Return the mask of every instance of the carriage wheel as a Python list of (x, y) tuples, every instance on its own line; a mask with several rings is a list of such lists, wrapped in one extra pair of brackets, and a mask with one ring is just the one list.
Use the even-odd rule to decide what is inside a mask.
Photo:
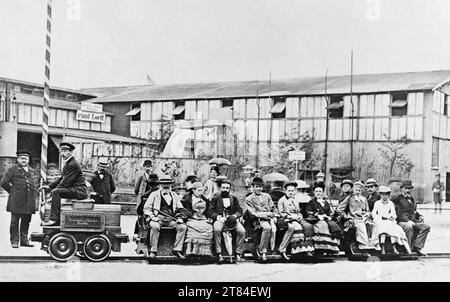
[(95, 235), (88, 238), (85, 242), (83, 247), (83, 251), (86, 257), (90, 260), (95, 262), (99, 262), (104, 260), (110, 255), (111, 251), (111, 243), (109, 239), (104, 235)]
[(74, 256), (78, 249), (77, 242), (73, 236), (69, 234), (65, 233), (58, 233), (50, 239), (48, 251), (52, 258), (58, 261), (62, 262), (67, 260)]

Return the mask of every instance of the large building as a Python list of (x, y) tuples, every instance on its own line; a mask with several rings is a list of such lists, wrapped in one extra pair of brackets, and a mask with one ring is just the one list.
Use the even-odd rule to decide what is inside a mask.
[(337, 182), (348, 177), (365, 179), (370, 176), (374, 177), (381, 183), (386, 183), (392, 178), (412, 179), (416, 186), (415, 197), (425, 201), (431, 200), (431, 187), (435, 174), (439, 171), (450, 190), (450, 160), (448, 156), (450, 133), (448, 98), (450, 91), (450, 70), (441, 71), (356, 75), (352, 79), (348, 76), (317, 77), (270, 81), (229, 82), (104, 88), (82, 90), (83, 93), (98, 96), (88, 101), (103, 105), (104, 110), (111, 113), (111, 129), (113, 133), (144, 140), (165, 141), (166, 147), (162, 155), (170, 158), (203, 159), (218, 155), (234, 159), (242, 165), (249, 164), (257, 167), (283, 170), (295, 165), (288, 160), (288, 150), (307, 150), (306, 162), (298, 166), (298, 177), (310, 181), (320, 169), (326, 172), (327, 180)]

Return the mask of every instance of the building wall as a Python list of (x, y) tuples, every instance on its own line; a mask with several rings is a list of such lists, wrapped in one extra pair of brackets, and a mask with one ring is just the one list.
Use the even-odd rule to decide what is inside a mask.
[(127, 103), (110, 103), (103, 105), (104, 111), (114, 114), (111, 118), (111, 132), (115, 134), (130, 137), (130, 117), (124, 115), (130, 110), (130, 105)]

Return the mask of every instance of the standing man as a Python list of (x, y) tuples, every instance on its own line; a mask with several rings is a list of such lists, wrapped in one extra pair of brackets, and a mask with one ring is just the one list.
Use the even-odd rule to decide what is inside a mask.
[(245, 236), (245, 230), (242, 224), (237, 220), (241, 217), (243, 212), (237, 197), (231, 194), (230, 195), (231, 187), (231, 182), (228, 180), (223, 180), (220, 187), (221, 193), (214, 196), (210, 203), (211, 218), (215, 221), (213, 225), (214, 231), (214, 237), (216, 252), (218, 254), (219, 262), (223, 261), (222, 251), (221, 247), (222, 241), (222, 234), (224, 225), (228, 219), (230, 223), (236, 221), (236, 226), (234, 230), (236, 237), (236, 260), (241, 262)]
[(138, 207), (141, 204), (142, 200), (141, 198), (144, 193), (150, 190), (151, 185), (150, 182), (150, 175), (152, 168), (152, 161), (148, 159), (146, 160), (145, 160), (143, 165), (144, 169), (143, 173), (139, 176), (136, 182), (135, 187), (135, 193), (137, 196), (137, 203)]
[(369, 178), (366, 182), (366, 186), (368, 193), (367, 200), (369, 207), (370, 212), (373, 210), (375, 202), (381, 199), (381, 197), (379, 193), (378, 192), (378, 185), (375, 179), (371, 178)]
[(426, 254), (422, 252), (427, 236), (430, 231), (430, 226), (424, 223), (424, 217), (417, 212), (417, 204), (409, 191), (413, 188), (411, 180), (404, 180), (400, 186), (401, 194), (394, 197), (392, 201), (395, 205), (398, 223), (403, 229), (408, 239), (408, 242), (413, 251), (417, 253), (420, 256), (426, 256)]
[(59, 225), (60, 219), (61, 198), (74, 199), (84, 199), (88, 198), (86, 182), (82, 172), (81, 166), (78, 161), (74, 158), (73, 153), (75, 146), (69, 143), (64, 142), (60, 144), (60, 152), (62, 157), (65, 162), (60, 178), (48, 186), (43, 186), (44, 189), (52, 189), (52, 193), (50, 221), (42, 223), (43, 226), (48, 226)]
[(20, 246), (30, 247), (34, 246), (28, 241), (28, 232), (32, 214), (34, 214), (36, 210), (36, 188), (33, 174), (29, 165), (31, 154), (29, 151), (24, 150), (17, 152), (17, 164), (14, 166), (8, 169), (1, 183), (1, 187), (6, 190), (9, 194), (7, 205), (7, 211), (11, 213), (10, 232), (10, 240), (12, 248), (19, 248), (19, 238), (20, 240)]
[(156, 256), (161, 227), (166, 226), (175, 227), (176, 231), (175, 241), (173, 249), (174, 254), (179, 258), (183, 259), (187, 258), (182, 253), (184, 241), (187, 230), (187, 226), (182, 218), (188, 218), (184, 217), (178, 216), (178, 210), (184, 208), (177, 194), (173, 193), (171, 190), (171, 186), (174, 182), (174, 180), (167, 178), (163, 178), (158, 181), (160, 188), (156, 191), (152, 192), (145, 203), (143, 210), (150, 227), (150, 258), (155, 258)]
[(263, 261), (267, 261), (267, 252), (271, 238), (276, 232), (276, 228), (274, 219), (277, 214), (277, 210), (269, 194), (262, 192), (264, 184), (263, 179), (259, 177), (255, 177), (252, 182), (253, 193), (245, 198), (245, 204), (246, 204), (248, 213), (249, 213), (254, 226), (259, 226), (262, 230), (259, 246), (257, 250), (257, 254), (260, 255)]
[(100, 204), (111, 204), (111, 194), (115, 191), (116, 187), (115, 186), (114, 181), (111, 175), (108, 171), (108, 163), (104, 160), (100, 160), (98, 164), (98, 170), (95, 172), (91, 183), (93, 190), (95, 193), (94, 195), (95, 203)]
[(434, 211), (435, 215), (438, 211), (438, 207), (439, 209), (439, 214), (443, 213), (442, 212), (442, 195), (444, 191), (445, 193), (445, 188), (444, 183), (440, 181), (440, 173), (435, 174), (436, 180), (432, 185), (433, 197), (435, 206)]

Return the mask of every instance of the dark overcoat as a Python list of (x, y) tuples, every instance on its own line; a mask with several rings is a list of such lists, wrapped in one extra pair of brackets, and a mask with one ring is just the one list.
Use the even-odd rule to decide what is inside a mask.
[[(211, 210), (212, 219), (216, 219), (218, 215), (223, 216), (224, 208), (223, 199), (221, 195), (220, 194), (216, 194), (211, 200), (210, 206)], [(233, 195), (230, 195), (230, 213), (236, 215), (236, 219), (242, 216), (243, 211), (241, 206), (240, 205), (237, 197)]]
[(96, 203), (106, 204), (110, 204), (111, 202), (111, 195), (115, 190), (116, 189), (113, 178), (112, 178), (111, 174), (105, 171), (103, 175), (103, 180), (100, 176), (98, 171), (96, 171), (91, 183), (93, 189), (97, 194), (98, 195), (94, 198), (96, 201)]
[(64, 166), (61, 175), (61, 177), (49, 185), (50, 189), (61, 188), (65, 188), (69, 189), (74, 193), (78, 194), (78, 196), (88, 196), (86, 183), (82, 171), (81, 166), (75, 158), (71, 156), (67, 161)]
[(397, 222), (417, 221), (420, 216), (421, 216), (417, 211), (417, 204), (412, 196), (408, 198), (407, 198), (402, 194), (398, 194), (400, 195), (395, 196), (392, 200), (395, 206), (397, 217)]
[(16, 165), (8, 169), (1, 182), (1, 187), (6, 190), (9, 194), (7, 205), (7, 211), (16, 214), (33, 214), (36, 210), (36, 205), (37, 191), (33, 174), (30, 167), (27, 172), (22, 168)]

